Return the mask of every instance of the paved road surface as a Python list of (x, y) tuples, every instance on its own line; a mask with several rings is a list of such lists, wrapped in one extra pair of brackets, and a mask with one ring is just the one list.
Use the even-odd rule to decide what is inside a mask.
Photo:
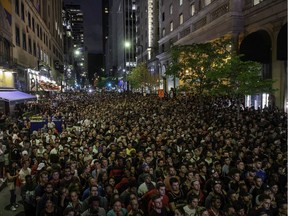
[(18, 206), (17, 211), (11, 211), (10, 208), (9, 204), (10, 198), (10, 193), (7, 187), (5, 187), (2, 189), (1, 185), (0, 197), (0, 216), (22, 216), (26, 215), (24, 213), (23, 205), (20, 203), (22, 202), (18, 203), (21, 199), (21, 198), (18, 194), (17, 196), (17, 203), (19, 204), (19, 208)]

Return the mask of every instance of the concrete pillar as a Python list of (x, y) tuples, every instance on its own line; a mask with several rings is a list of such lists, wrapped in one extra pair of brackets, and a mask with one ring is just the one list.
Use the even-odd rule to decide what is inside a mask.
[(276, 81), (273, 85), (273, 88), (278, 90), (274, 93), (275, 104), (279, 109), (284, 110), (286, 109), (287, 88), (287, 69), (284, 61), (277, 60), (277, 37), (279, 33), (280, 28), (276, 28), (278, 30), (274, 29), (274, 33), (272, 41), (272, 80)]

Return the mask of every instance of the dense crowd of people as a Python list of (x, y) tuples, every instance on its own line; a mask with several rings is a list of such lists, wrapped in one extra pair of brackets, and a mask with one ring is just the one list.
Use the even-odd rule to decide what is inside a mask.
[[(61, 93), (36, 104), (26, 104), (17, 115), (17, 119), (7, 119), (0, 133), (0, 174), (10, 191), (10, 209), (14, 212), (19, 205), (17, 198), (23, 204), (26, 216), (74, 216), (88, 216), (92, 215), (105, 216), (140, 216), (145, 215), (158, 216), (221, 216), (225, 215), (250, 216), (266, 216), (287, 215), (287, 114), (275, 107), (255, 108), (245, 108), (232, 99), (181, 95), (171, 98), (160, 98), (155, 95), (144, 96), (135, 94), (115, 93)], [(47, 123), (37, 130), (31, 131), (31, 120), (23, 115), (23, 111), (35, 110)], [(55, 126), (55, 120), (63, 122), (60, 129)]]

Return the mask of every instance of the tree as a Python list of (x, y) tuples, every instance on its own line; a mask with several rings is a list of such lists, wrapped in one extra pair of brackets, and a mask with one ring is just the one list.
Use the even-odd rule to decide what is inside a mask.
[(231, 51), (231, 46), (232, 44), (230, 40), (219, 39), (211, 42), (181, 46), (175, 46), (170, 50), (172, 60), (165, 74), (177, 77), (183, 81), (185, 88), (190, 88), (190, 91), (198, 94), (221, 95), (236, 97), (261, 93), (269, 93), (273, 92), (272, 85), (273, 81), (263, 79), (261, 75), (261, 64), (251, 61), (241, 61), (242, 56), (237, 54), (233, 51)]
[(133, 68), (131, 72), (128, 76), (127, 78), (132, 88), (137, 89), (141, 88), (143, 93), (143, 88), (147, 87), (150, 88), (155, 86), (156, 84), (156, 77), (150, 74), (147, 68), (146, 63), (142, 62), (144, 63), (141, 63), (134, 68)]
[(207, 78), (207, 73), (211, 73), (216, 70), (224, 64), (228, 56), (227, 46), (229, 41), (218, 40), (218, 41), (196, 44), (176, 46), (172, 47), (170, 52), (171, 56), (171, 64), (167, 67), (166, 74), (171, 76), (176, 77), (183, 81), (186, 88), (190, 89), (193, 93), (201, 94), (205, 92), (211, 88), (211, 80)]
[(231, 97), (236, 97), (240, 96), (257, 94), (262, 93), (271, 93), (276, 90), (272, 88), (273, 80), (265, 79), (262, 76), (261, 71), (262, 67), (260, 63), (252, 61), (242, 61), (241, 58), (243, 56), (232, 53), (225, 64), (221, 67), (217, 68), (213, 73), (207, 73), (207, 77), (212, 81), (213, 85), (211, 89), (211, 93), (215, 95), (227, 95)]

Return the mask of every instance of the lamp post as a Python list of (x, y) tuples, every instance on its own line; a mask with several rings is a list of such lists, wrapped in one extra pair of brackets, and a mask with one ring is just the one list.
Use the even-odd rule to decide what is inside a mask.
[(126, 89), (128, 93), (129, 91), (129, 83), (127, 79), (127, 74), (128, 72), (126, 64), (126, 59), (127, 61), (126, 56), (127, 52), (125, 51), (128, 49), (130, 49), (131, 45), (132, 44), (128, 41), (125, 41), (124, 44), (124, 61), (123, 72), (125, 73)]

